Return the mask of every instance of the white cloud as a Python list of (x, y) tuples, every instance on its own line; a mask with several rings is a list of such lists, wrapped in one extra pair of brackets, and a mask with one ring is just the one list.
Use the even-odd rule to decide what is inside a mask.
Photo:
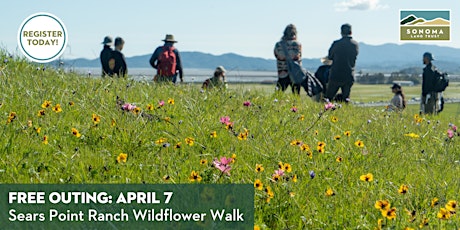
[(387, 5), (380, 4), (380, 0), (348, 0), (340, 2), (334, 5), (336, 11), (360, 10), (366, 11), (367, 10), (373, 10), (384, 9), (388, 7)]

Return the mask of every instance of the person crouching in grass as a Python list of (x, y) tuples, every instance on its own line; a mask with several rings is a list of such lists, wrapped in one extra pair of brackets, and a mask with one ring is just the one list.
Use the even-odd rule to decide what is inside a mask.
[(225, 76), (226, 71), (224, 67), (223, 66), (219, 66), (215, 69), (213, 77), (207, 79), (203, 82), (202, 89), (207, 90), (214, 88), (220, 88), (218, 89), (227, 88), (227, 84)]
[(406, 107), (405, 95), (404, 94), (401, 86), (397, 84), (393, 84), (393, 86), (391, 87), (393, 94), (394, 92), (394, 97), (391, 99), (390, 104), (389, 106), (388, 104), (388, 110), (391, 111), (401, 111), (405, 109)]

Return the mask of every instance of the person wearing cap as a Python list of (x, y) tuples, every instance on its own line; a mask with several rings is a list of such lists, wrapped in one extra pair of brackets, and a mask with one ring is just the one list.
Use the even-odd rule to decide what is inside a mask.
[(399, 85), (395, 83), (391, 88), (393, 93), (394, 93), (394, 97), (391, 100), (389, 105), (388, 106), (388, 110), (393, 111), (401, 111), (406, 108), (406, 105), (405, 96), (402, 90), (402, 87)]
[(112, 77), (113, 75), (113, 70), (114, 66), (110, 66), (110, 61), (113, 60), (112, 57), (112, 52), (113, 50), (111, 49), (112, 41), (112, 37), (108, 36), (106, 36), (103, 41), (102, 43), (104, 46), (103, 45), (103, 49), (100, 53), (100, 60), (102, 67), (102, 71), (101, 76), (104, 77), (108, 76)]
[(222, 89), (227, 87), (227, 83), (225, 77), (226, 70), (225, 69), (223, 66), (219, 66), (215, 69), (213, 77), (207, 79), (203, 82), (202, 89), (206, 89), (208, 90), (214, 88)]
[(352, 37), (352, 29), (350, 24), (343, 24), (341, 27), (341, 32), (342, 38), (338, 40), (334, 41), (329, 50), (328, 59), (332, 61), (329, 77), (329, 81), (327, 86), (326, 97), (329, 100), (333, 100), (339, 89), (341, 89), (342, 94), (346, 101), (349, 101), (350, 96), (351, 88), (354, 82), (354, 70), (356, 62), (357, 57), (359, 52), (359, 48), (358, 44)]
[(423, 70), (422, 81), (422, 88), (421, 109), (420, 113), (428, 114), (432, 114), (437, 112), (437, 108), (438, 94), (435, 89), (436, 78), (435, 74), (436, 68), (432, 63), (434, 59), (432, 54), (429, 52), (425, 52), (423, 55), (423, 64), (426, 65)]
[(113, 71), (114, 75), (118, 75), (118, 77), (125, 77), (127, 74), (128, 70), (124, 54), (121, 52), (124, 46), (125, 41), (120, 37), (116, 37), (118, 38), (115, 38), (115, 49), (112, 53), (112, 56), (115, 61), (115, 65)]
[[(287, 58), (291, 59), (301, 65), (302, 63), (302, 47), (301, 43), (297, 39), (297, 31), (295, 25), (289, 23), (286, 27), (283, 33), (281, 40), (275, 44), (274, 53), (277, 60), (278, 79), (277, 84), (277, 90), (285, 91), (290, 85), (294, 94), (299, 94), (300, 92), (301, 85), (293, 84), (289, 76), (287, 62), (286, 63)], [(288, 55), (287, 56), (283, 48), (283, 43), (285, 44), (287, 51)]]
[(324, 57), (319, 60), (324, 64), (319, 67), (318, 68), (315, 73), (315, 77), (320, 81), (323, 87), (323, 91), (320, 93), (314, 96), (314, 100), (318, 102), (319, 102), (325, 97), (327, 89), (327, 86), (326, 88), (329, 78), (329, 74), (332, 63), (332, 60), (328, 59), (328, 57)]
[[(153, 68), (157, 69), (157, 73), (154, 78), (154, 81), (159, 82), (169, 82), (176, 83), (178, 74), (182, 83), (183, 81), (183, 71), (181, 59), (179, 51), (174, 47), (174, 43), (178, 43), (177, 42), (172, 34), (166, 34), (164, 41), (164, 45), (156, 48), (150, 59), (149, 63)], [(164, 60), (164, 55), (167, 51), (168, 55), (173, 61), (169, 63), (164, 63), (167, 61), (161, 61)], [(167, 71), (162, 70), (164, 66), (169, 66)], [(168, 71), (170, 73), (164, 73)]]

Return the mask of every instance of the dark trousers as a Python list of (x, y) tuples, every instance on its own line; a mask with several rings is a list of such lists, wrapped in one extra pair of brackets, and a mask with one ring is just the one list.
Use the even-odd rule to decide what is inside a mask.
[(331, 81), (331, 79), (327, 85), (326, 96), (327, 100), (328, 98), (331, 102), (333, 100), (337, 93), (340, 88), (344, 100), (348, 99), (350, 97), (351, 89), (353, 82), (341, 82)]
[(278, 90), (282, 90), (283, 92), (288, 88), (286, 87), (291, 86), (293, 94), (300, 94), (300, 90), (301, 86), (300, 84), (293, 84), (291, 81), (289, 75), (288, 77), (282, 78), (278, 78), (277, 84), (277, 88)]

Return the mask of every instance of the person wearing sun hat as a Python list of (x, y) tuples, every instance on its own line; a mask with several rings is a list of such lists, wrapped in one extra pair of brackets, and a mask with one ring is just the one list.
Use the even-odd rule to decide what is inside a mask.
[(160, 46), (156, 48), (149, 61), (150, 65), (154, 68), (157, 69), (157, 73), (154, 78), (154, 82), (170, 82), (175, 83), (177, 79), (178, 74), (182, 83), (183, 81), (183, 71), (180, 53), (174, 46), (174, 43), (178, 43), (177, 42), (172, 34), (167, 34), (163, 40), (161, 40), (165, 42), (163, 46)]
[(207, 89), (218, 88), (220, 89), (225, 88), (223, 89), (227, 88), (227, 83), (225, 77), (226, 70), (225, 69), (223, 66), (218, 66), (215, 70), (212, 78), (209, 78), (205, 80), (202, 86), (202, 89)]
[(421, 109), (421, 113), (427, 114), (431, 114), (436, 113), (437, 109), (438, 94), (435, 90), (434, 85), (435, 87), (436, 78), (435, 73), (437, 70), (435, 66), (431, 63), (434, 59), (433, 55), (429, 52), (425, 52), (423, 55), (423, 64), (426, 65), (423, 70), (422, 81), (422, 86)]
[(101, 76), (104, 77), (109, 76), (113, 76), (113, 65), (111, 69), (111, 67), (109, 63), (112, 58), (113, 61), (112, 55), (112, 51), (113, 51), (111, 47), (113, 42), (112, 37), (108, 36), (106, 36), (101, 44), (103, 44), (103, 49), (100, 53), (100, 60), (102, 68), (102, 71)]

